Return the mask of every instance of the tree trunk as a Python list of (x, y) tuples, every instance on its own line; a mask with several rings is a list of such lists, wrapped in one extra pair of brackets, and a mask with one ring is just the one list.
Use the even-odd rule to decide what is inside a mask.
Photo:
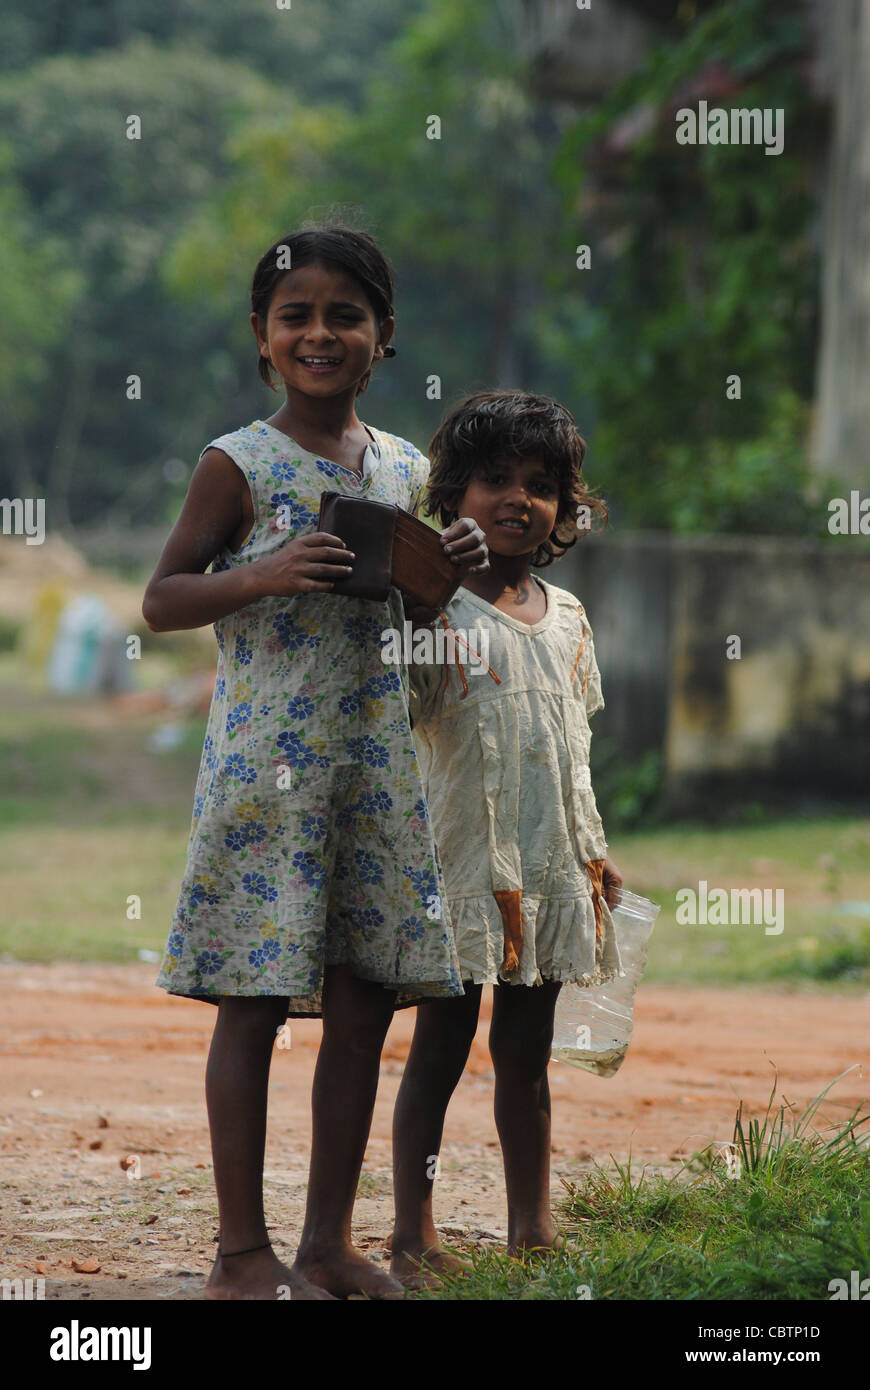
[(824, 219), (821, 340), (817, 373), (817, 412), (812, 453), (816, 472), (834, 474), (846, 483), (866, 484), (870, 475), (870, 0), (837, 0), (828, 13), (828, 23), (833, 26), (833, 96), (835, 104)]

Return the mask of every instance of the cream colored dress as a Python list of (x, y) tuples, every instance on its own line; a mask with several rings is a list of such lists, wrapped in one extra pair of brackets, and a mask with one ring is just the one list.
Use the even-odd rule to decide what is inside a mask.
[(532, 626), (517, 620), (461, 587), (445, 611), (450, 627), (478, 653), (484, 629), (489, 634), (488, 671), (472, 675), (468, 650), (459, 639), (454, 647), (461, 664), (409, 666), (414, 737), (442, 869), (463, 981), (533, 985), (549, 980), (596, 984), (615, 975), (619, 964), (612, 918), (600, 888), (606, 842), (590, 779), (590, 715), (604, 706), (591, 627), (577, 599), (566, 591), (540, 581), (547, 599), (547, 614)]

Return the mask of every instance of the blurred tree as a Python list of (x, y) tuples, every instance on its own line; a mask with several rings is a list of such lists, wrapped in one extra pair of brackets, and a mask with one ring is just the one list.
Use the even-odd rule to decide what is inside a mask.
[(837, 474), (853, 485), (870, 482), (870, 393), (866, 384), (870, 375), (870, 189), (870, 0), (838, 0), (829, 17), (833, 39), (833, 94), (835, 115), (828, 164), (823, 251), (822, 333), (818, 369), (818, 405), (813, 455), (820, 472)]
[[(569, 383), (565, 363), (555, 374), (538, 348), (539, 325), (549, 306), (542, 304), (544, 274), (558, 243), (558, 198), (547, 169), (558, 139), (554, 123), (531, 107), (516, 54), (514, 5), (493, 6), (486, 0), (441, 0), (411, 22), (389, 51), (390, 81), (367, 80), (356, 111), (333, 105), (253, 118), (233, 137), (227, 152), (233, 168), (229, 179), (183, 231), (165, 266), (168, 284), (180, 294), (196, 296), (205, 290), (227, 306), (239, 302), (257, 257), (270, 242), (310, 215), (348, 217), (378, 236), (398, 269), (397, 359), (381, 367), (370, 390), (388, 426), (425, 444), (448, 400), (476, 386), (519, 385), (556, 392)], [(235, 341), (249, 342), (248, 326), (240, 318)], [(427, 393), (427, 381), (440, 378), (442, 398)]]
[[(0, 293), (12, 346), (0, 358), (0, 403), (9, 402), (16, 437), (0, 480), (29, 478), (52, 498), (54, 521), (100, 518), (117, 528), (156, 519), (175, 505), (185, 482), (162, 471), (170, 456), (192, 463), (204, 439), (270, 408), (258, 379), (247, 320), (249, 275), (264, 246), (309, 215), (350, 215), (378, 236), (398, 270), (398, 357), (375, 373), (366, 414), (424, 446), (449, 400), (477, 386), (520, 385), (564, 398), (591, 439), (589, 477), (608, 491), (618, 517), (643, 526), (804, 532), (806, 403), (811, 395), (816, 296), (811, 175), (814, 113), (794, 71), (805, 38), (792, 0), (767, 13), (759, 0), (721, 5), (651, 56), (649, 66), (568, 135), (551, 178), (565, 115), (532, 104), (518, 53), (515, 0), (382, 0), (375, 13), (348, 0), (278, 11), (249, 0), (158, 0), (146, 10), (128, 0), (74, 10), (56, 0), (24, 13), (0, 0), (8, 43), (0, 63), (0, 109), (15, 155), (0, 171), (0, 226), (8, 232), (12, 272)], [(731, 65), (741, 85), (741, 102), (787, 105), (787, 154), (771, 160), (752, 147), (676, 149), (656, 133), (676, 89), (711, 61)], [(575, 268), (576, 246), (594, 243), (595, 276)], [(744, 382), (739, 406), (725, 397), (725, 377), (737, 371)], [(142, 401), (127, 401), (124, 384), (132, 372), (142, 378)], [(651, 109), (655, 119), (626, 139), (624, 126)], [(125, 138), (129, 114), (142, 117), (142, 140)]]
[(271, 78), (296, 99), (357, 100), (362, 80), (379, 74), (388, 79), (389, 69), (384, 62), (385, 49), (404, 23), (427, 6), (427, 0), (378, 0), (377, 5), (362, 5), (355, 0), (299, 0), (289, 9), (278, 9), (275, 0), (150, 0), (146, 6), (138, 0), (90, 0), (74, 6), (66, 0), (40, 0), (40, 5), (23, 8), (18, 0), (0, 0), (0, 29), (4, 40), (0, 55), (0, 71), (16, 72), (52, 56), (82, 56), (124, 47), (140, 36), (161, 45), (179, 42), (225, 57), (266, 78)]
[[(56, 57), (0, 85), (0, 117), (15, 139), (17, 175), (28, 194), (15, 264), (27, 272), (5, 285), (4, 293), (21, 303), (6, 357), (0, 359), (0, 390), (14, 397), (21, 372), (11, 368), (21, 349), (23, 364), (40, 354), (28, 380), (52, 383), (39, 399), (18, 411), (36, 485), (50, 500), (54, 525), (88, 520), (122, 498), (120, 516), (129, 523), (148, 513), (167, 486), (158, 467), (169, 455), (184, 452), (185, 424), (192, 407), (236, 386), (234, 363), (215, 334), (209, 307), (184, 315), (159, 290), (159, 266), (186, 210), (218, 185), (226, 167), (222, 151), (228, 131), (249, 112), (280, 100), (274, 88), (249, 71), (187, 47), (159, 49), (141, 39), (121, 51), (100, 52), (89, 58)], [(127, 400), (126, 381), (131, 373), (142, 378), (142, 401)], [(127, 139), (127, 117), (141, 117), (142, 139)], [(7, 199), (13, 197), (12, 170), (4, 178)], [(37, 329), (25, 322), (24, 305)]]
[[(4, 330), (0, 338), (0, 413), (3, 423), (8, 475), (4, 495), (33, 496), (38, 492), (37, 480), (40, 471), (25, 438), (27, 430), (39, 416), (41, 388), (45, 388), (49, 371), (48, 354), (55, 341), (67, 331), (76, 296), (81, 293), (82, 279), (63, 263), (63, 242), (40, 237), (20, 186), (14, 176), (12, 155), (8, 145), (0, 145), (0, 243), (3, 247), (3, 274), (0, 278), (0, 318)], [(49, 294), (38, 295), (37, 282), (52, 268)], [(34, 246), (39, 246), (39, 260), (34, 257)]]
[[(595, 245), (595, 274), (578, 276), (559, 317), (547, 328), (554, 346), (573, 356), (597, 409), (592, 445), (606, 487), (618, 493), (621, 515), (629, 524), (685, 530), (826, 533), (823, 510), (808, 521), (810, 478), (806, 449), (815, 344), (818, 265), (814, 243), (813, 157), (818, 144), (816, 112), (798, 62), (808, 43), (798, 0), (771, 11), (758, 0), (733, 0), (687, 26), (683, 36), (652, 49), (644, 66), (593, 112), (577, 121), (566, 136), (555, 167), (579, 241)], [(679, 106), (694, 105), (714, 81), (724, 106), (782, 108), (787, 115), (785, 152), (769, 158), (758, 145), (676, 145), (674, 117)], [(739, 376), (739, 398), (726, 387)]]
[[(183, 479), (167, 480), (162, 467), (171, 457), (194, 461), (205, 431), (260, 406), (260, 385), (232, 347), (231, 330), (245, 317), (246, 284), (230, 311), (202, 293), (183, 306), (162, 290), (161, 267), (166, 249), (188, 217), (222, 184), (231, 134), (256, 112), (285, 122), (301, 98), (340, 94), (352, 109), (365, 81), (387, 77), (387, 41), (426, 0), (382, 0), (374, 11), (347, 0), (280, 11), (255, 0), (157, 0), (146, 8), (130, 0), (74, 7), (52, 0), (28, 11), (0, 0), (4, 44), (0, 57), (0, 114), (16, 157), (0, 168), (0, 225), (6, 232), (8, 275), (0, 299), (7, 307), (7, 349), (0, 359), (0, 402), (14, 406), (0, 468), (0, 490), (39, 491), (50, 496), (53, 525), (99, 519), (116, 527), (160, 519), (184, 489)], [(142, 378), (142, 400), (127, 401), (124, 383), (131, 372)], [(126, 139), (126, 117), (133, 112), (142, 117), (142, 140)], [(260, 207), (249, 215), (273, 234), (268, 208)], [(37, 394), (38, 382), (51, 382), (52, 390)]]

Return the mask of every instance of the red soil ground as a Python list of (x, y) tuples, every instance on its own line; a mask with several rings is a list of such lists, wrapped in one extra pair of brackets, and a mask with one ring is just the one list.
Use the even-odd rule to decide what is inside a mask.
[[(0, 1049), (0, 1276), (44, 1276), (46, 1299), (198, 1299), (214, 1252), (217, 1224), (203, 1088), (205, 1060), (215, 1016), (210, 1005), (170, 998), (153, 985), (155, 966), (0, 964), (4, 1004)], [(749, 1112), (764, 1111), (777, 1067), (779, 1096), (802, 1108), (849, 1065), (868, 1062), (867, 996), (641, 987), (634, 1039), (621, 1071), (607, 1081), (555, 1062), (550, 1069), (553, 1110), (553, 1200), (595, 1163), (632, 1157), (633, 1168), (672, 1174), (698, 1149), (730, 1138), (739, 1097)], [(504, 1238), (505, 1207), (500, 1158), (492, 1114), (492, 1073), (486, 1044), (489, 992), (470, 1063), (449, 1111), (435, 1202), (441, 1229), (461, 1241), (500, 1244)], [(304, 1205), (310, 1125), (309, 1098), (320, 1024), (293, 1020), (291, 1049), (276, 1049), (271, 1076), (270, 1126), (266, 1159), (267, 1218), (277, 1251), (288, 1258), (294, 1250)], [(413, 1028), (414, 1011), (403, 1011), (394, 1020), (385, 1049), (379, 1093), (356, 1213), (355, 1235), (369, 1255), (380, 1260), (391, 1223), (390, 1130), (392, 1108)], [(866, 1068), (844, 1077), (818, 1114), (820, 1126), (845, 1117), (867, 1096)], [(141, 1177), (129, 1180), (120, 1161), (138, 1154)]]

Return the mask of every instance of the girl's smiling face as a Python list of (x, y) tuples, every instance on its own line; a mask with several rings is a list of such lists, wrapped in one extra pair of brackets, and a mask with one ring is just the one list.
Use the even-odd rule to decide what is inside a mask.
[(360, 282), (343, 272), (315, 263), (290, 271), (274, 286), (264, 331), (257, 314), (251, 314), (251, 322), (262, 354), (268, 357), (288, 388), (319, 397), (328, 397), (353, 389), (354, 394), (374, 361), (380, 358), (394, 330), (394, 320), (386, 319), (380, 329), (372, 306)]
[(504, 458), (489, 461), (475, 473), (457, 507), (459, 516), (471, 516), (484, 532), (488, 548), (495, 553), (511, 557), (532, 553), (547, 540), (555, 526), (559, 508), (559, 486), (551, 471), (538, 458)]

